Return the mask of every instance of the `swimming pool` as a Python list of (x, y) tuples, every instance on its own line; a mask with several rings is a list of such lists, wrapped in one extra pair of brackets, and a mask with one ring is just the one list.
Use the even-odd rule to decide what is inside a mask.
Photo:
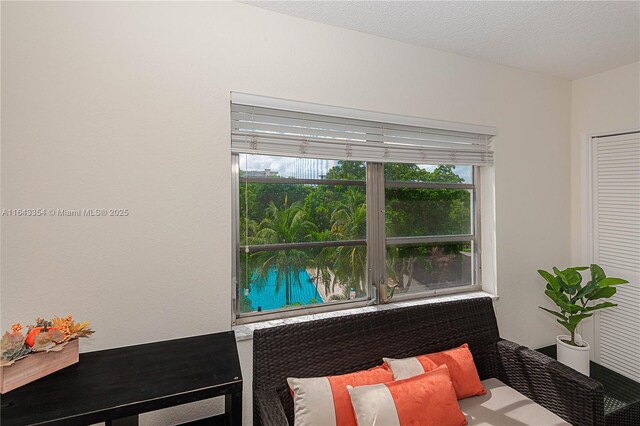
[[(251, 301), (252, 311), (277, 309), (285, 306), (286, 302), (286, 287), (284, 278), (283, 276), (279, 287), (276, 292), (276, 282), (277, 270), (273, 267), (269, 272), (266, 280), (262, 279), (256, 274), (253, 275), (249, 287), (249, 293), (245, 296)], [(302, 269), (297, 272), (290, 272), (291, 292), (291, 304), (298, 304), (305, 305), (318, 303), (322, 303), (322, 299), (310, 277), (306, 270)], [(298, 279), (296, 282), (296, 273)]]

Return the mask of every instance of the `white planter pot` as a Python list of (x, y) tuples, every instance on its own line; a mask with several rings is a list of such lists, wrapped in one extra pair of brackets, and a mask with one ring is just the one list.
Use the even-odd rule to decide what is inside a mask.
[(561, 335), (556, 337), (557, 345), (557, 360), (562, 363), (570, 367), (587, 376), (589, 375), (590, 369), (590, 345), (586, 342), (581, 342), (586, 346), (579, 347), (571, 345), (562, 341), (563, 340), (570, 341), (570, 336), (566, 335)]

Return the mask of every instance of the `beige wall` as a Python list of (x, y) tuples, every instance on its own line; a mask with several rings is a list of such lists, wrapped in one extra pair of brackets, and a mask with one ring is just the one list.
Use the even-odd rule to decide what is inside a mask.
[[(97, 332), (91, 340), (81, 342), (83, 352), (224, 330), (230, 327), (231, 228), (229, 91), (235, 91), (377, 111), (496, 126), (495, 159), (497, 282), (500, 298), (495, 304), (502, 335), (532, 347), (552, 343), (558, 328), (537, 306), (546, 302), (535, 269), (569, 262), (571, 249), (570, 125), (571, 85), (568, 81), (292, 18), (237, 3), (30, 3), (2, 3), (2, 208), (129, 208), (129, 217), (79, 217), (2, 218), (2, 329), (14, 321), (28, 322), (37, 316), (69, 313), (92, 322)], [(250, 342), (241, 344), (245, 378), (250, 379)], [(146, 417), (156, 423), (172, 423), (177, 417), (166, 414)]]
[(572, 235), (572, 259), (575, 264), (590, 260), (583, 258), (582, 217), (582, 211), (581, 204), (583, 200), (582, 175), (581, 169), (585, 138), (589, 135), (615, 133), (621, 131), (640, 130), (640, 61), (613, 70), (572, 81), (571, 137), (571, 141)]
[[(614, 133), (631, 130), (640, 130), (640, 61), (632, 64), (595, 75), (572, 81), (571, 137), (571, 242), (572, 264), (587, 264), (593, 260), (584, 255), (585, 242), (583, 236), (587, 233), (583, 219), (583, 205), (586, 188), (583, 181), (583, 174), (585, 170), (585, 148), (588, 136)], [(581, 324), (581, 332), (589, 342), (598, 342), (594, 337), (594, 320), (589, 319)], [(592, 344), (592, 359), (597, 348)]]

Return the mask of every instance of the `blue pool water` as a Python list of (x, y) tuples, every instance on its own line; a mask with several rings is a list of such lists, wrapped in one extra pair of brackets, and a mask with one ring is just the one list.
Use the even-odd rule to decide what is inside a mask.
[[(286, 288), (284, 276), (276, 293), (276, 279), (277, 273), (275, 268), (270, 271), (265, 281), (254, 273), (250, 283), (250, 289), (247, 296), (251, 303), (253, 311), (264, 310), (278, 309), (284, 307), (286, 300)], [(298, 303), (304, 305), (316, 303), (322, 303), (322, 299), (316, 290), (315, 286), (306, 270), (302, 269), (297, 273), (299, 280), (295, 280), (296, 273), (292, 272), (290, 277), (291, 287), (291, 304)]]

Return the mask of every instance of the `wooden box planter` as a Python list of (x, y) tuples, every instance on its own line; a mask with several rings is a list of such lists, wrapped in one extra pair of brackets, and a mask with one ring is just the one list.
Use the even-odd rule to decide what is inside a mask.
[(33, 353), (9, 366), (0, 367), (0, 393), (4, 394), (19, 387), (76, 363), (79, 361), (79, 339), (75, 339), (68, 342), (61, 352), (43, 352)]

